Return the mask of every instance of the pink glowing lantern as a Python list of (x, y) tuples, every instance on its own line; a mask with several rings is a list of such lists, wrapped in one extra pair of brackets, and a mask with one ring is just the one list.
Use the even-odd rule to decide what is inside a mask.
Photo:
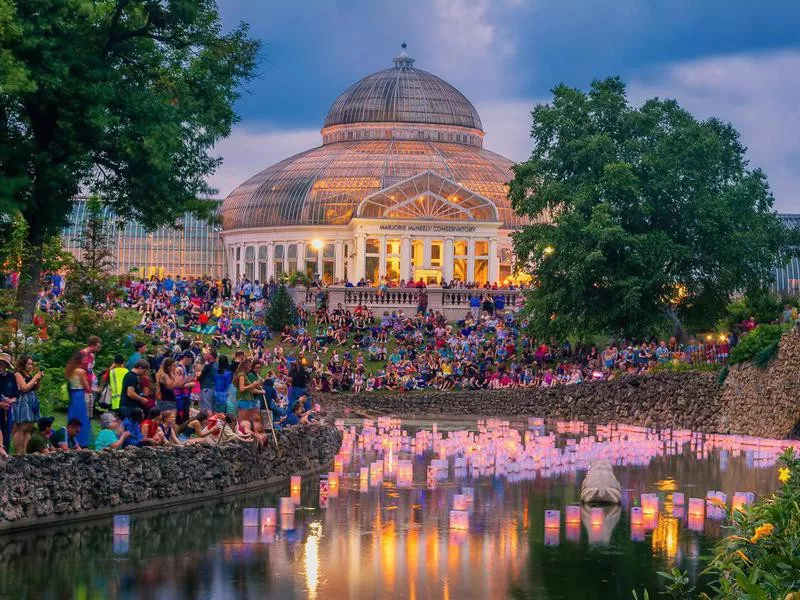
[(292, 500), (296, 507), (300, 505), (301, 501), (301, 497), (300, 490), (296, 490), (292, 489), (290, 493), (290, 498), (291, 496)]
[(292, 475), (290, 482), (290, 488), (291, 492), (295, 492), (295, 491), (299, 493), (301, 491), (302, 477), (298, 475)]
[(339, 473), (335, 472), (328, 472), (328, 481), (329, 489), (333, 490), (334, 488), (338, 489), (340, 481), (339, 477)]
[(566, 508), (566, 515), (565, 519), (567, 524), (580, 523), (581, 519), (581, 507), (578, 505), (568, 505)]
[(243, 527), (248, 528), (256, 528), (259, 526), (260, 518), (260, 510), (257, 508), (244, 508), (243, 511)]
[(560, 527), (560, 511), (556, 510), (545, 510), (544, 523), (545, 528), (556, 528)]
[(334, 471), (337, 473), (343, 473), (344, 461), (341, 455), (336, 455), (334, 458)]
[(643, 514), (647, 515), (654, 514), (658, 512), (659, 504), (659, 500), (657, 494), (641, 494), (641, 505)]
[(268, 508), (262, 508), (260, 512), (261, 528), (264, 529), (271, 529), (277, 527), (277, 510), (273, 507)]
[(115, 515), (113, 518), (113, 535), (122, 535), (127, 536), (130, 532), (130, 515)]
[(363, 483), (363, 481), (369, 481), (370, 471), (369, 467), (361, 467), (360, 470), (360, 479)]
[(453, 510), (467, 510), (467, 501), (466, 497), (462, 494), (457, 494), (453, 496)]
[(689, 514), (690, 518), (693, 516), (698, 516), (701, 518), (703, 518), (705, 510), (705, 500), (700, 498), (689, 498)]
[(450, 528), (457, 530), (468, 530), (468, 512), (465, 510), (450, 510), (449, 514)]
[(642, 526), (643, 522), (643, 516), (641, 507), (631, 507), (631, 522), (632, 526)]
[(738, 510), (742, 511), (746, 505), (752, 504), (755, 499), (755, 494), (751, 492), (735, 492), (732, 501), (732, 510)]
[(672, 495), (672, 502), (674, 506), (683, 506), (685, 503), (685, 495), (682, 493), (678, 492), (674, 492)]

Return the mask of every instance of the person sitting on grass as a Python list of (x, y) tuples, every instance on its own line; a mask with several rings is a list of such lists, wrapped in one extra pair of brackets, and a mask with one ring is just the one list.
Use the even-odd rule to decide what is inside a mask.
[(99, 451), (107, 449), (117, 449), (122, 447), (130, 436), (129, 432), (122, 429), (121, 423), (114, 413), (110, 412), (106, 412), (100, 416), (100, 420), (102, 429), (95, 441), (95, 450)]
[(149, 440), (152, 445), (162, 445), (166, 442), (163, 436), (163, 432), (160, 427), (162, 423), (162, 411), (157, 408), (151, 408), (148, 414), (148, 418), (141, 422), (141, 430), (145, 440)]
[(65, 427), (60, 428), (53, 433), (50, 439), (53, 446), (58, 450), (65, 451), (76, 450), (80, 450), (81, 446), (78, 442), (78, 437), (80, 434), (82, 426), (82, 421), (77, 418), (72, 418)]
[(141, 429), (141, 424), (144, 419), (144, 413), (142, 409), (138, 408), (131, 408), (127, 416), (122, 422), (123, 430), (129, 434), (123, 444), (123, 447), (133, 446), (137, 447), (148, 444), (149, 441), (145, 439)]
[(203, 437), (209, 434), (204, 432), (207, 423), (212, 414), (207, 411), (201, 410), (196, 416), (178, 427), (177, 432), (177, 436), (180, 442), (186, 442), (194, 436)]
[(43, 453), (48, 453), (54, 450), (51, 442), (53, 417), (40, 417), (37, 422), (37, 428), (32, 434), (28, 442), (26, 450), (26, 454)]

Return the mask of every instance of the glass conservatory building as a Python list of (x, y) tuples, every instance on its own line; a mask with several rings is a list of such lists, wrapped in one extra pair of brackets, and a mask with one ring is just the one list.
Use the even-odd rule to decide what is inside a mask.
[[(224, 274), (223, 253), (219, 227), (188, 213), (178, 220), (175, 227), (163, 227), (150, 232), (138, 223), (129, 221), (122, 222), (105, 207), (107, 227), (114, 228), (114, 270), (116, 274), (134, 274), (139, 277), (163, 277), (167, 275), (186, 277), (199, 277), (205, 275), (220, 277)], [(79, 259), (81, 253), (79, 241), (85, 227), (87, 200), (78, 198), (74, 204), (69, 225), (62, 231), (62, 244)], [(208, 200), (218, 204), (218, 200)]]
[(230, 274), (260, 280), (297, 271), (319, 276), (328, 283), (366, 279), (369, 283), (423, 280), (430, 284), (454, 280), (483, 283), (502, 281), (512, 276), (510, 233), (524, 222), (514, 214), (506, 195), (513, 162), (483, 148), (484, 133), (479, 115), (467, 98), (439, 77), (414, 67), (414, 60), (404, 52), (395, 58), (393, 67), (368, 76), (352, 85), (331, 106), (322, 129), (322, 145), (266, 168), (233, 190), (221, 207), (226, 264)]

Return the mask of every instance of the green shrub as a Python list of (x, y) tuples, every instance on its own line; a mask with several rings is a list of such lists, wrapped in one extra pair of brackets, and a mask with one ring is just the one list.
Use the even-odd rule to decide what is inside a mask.
[(653, 373), (664, 372), (676, 372), (680, 373), (687, 372), (715, 372), (720, 369), (720, 365), (716, 364), (707, 364), (705, 363), (693, 364), (677, 359), (673, 359), (664, 363), (660, 363), (652, 367), (651, 372)]
[(750, 332), (743, 336), (735, 346), (731, 349), (729, 361), (731, 365), (753, 359), (760, 352), (766, 349), (773, 344), (777, 345), (782, 335), (789, 327), (788, 325), (760, 325)]
[(777, 295), (764, 291), (758, 291), (749, 293), (740, 299), (730, 303), (727, 308), (727, 314), (725, 320), (728, 327), (732, 327), (737, 325), (748, 319), (752, 316), (760, 323), (769, 323), (774, 321), (780, 317), (782, 312), (783, 304)]

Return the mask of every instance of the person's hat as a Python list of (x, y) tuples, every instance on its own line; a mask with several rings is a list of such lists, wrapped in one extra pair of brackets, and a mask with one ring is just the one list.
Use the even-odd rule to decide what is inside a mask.
[(54, 417), (40, 417), (37, 422), (37, 427), (39, 431), (42, 431), (53, 425)]
[(100, 423), (103, 428), (109, 428), (116, 422), (116, 417), (113, 413), (107, 412), (100, 415)]
[(12, 368), (12, 360), (10, 355), (6, 353), (0, 353), (0, 362), (5, 362), (8, 367), (8, 368)]

